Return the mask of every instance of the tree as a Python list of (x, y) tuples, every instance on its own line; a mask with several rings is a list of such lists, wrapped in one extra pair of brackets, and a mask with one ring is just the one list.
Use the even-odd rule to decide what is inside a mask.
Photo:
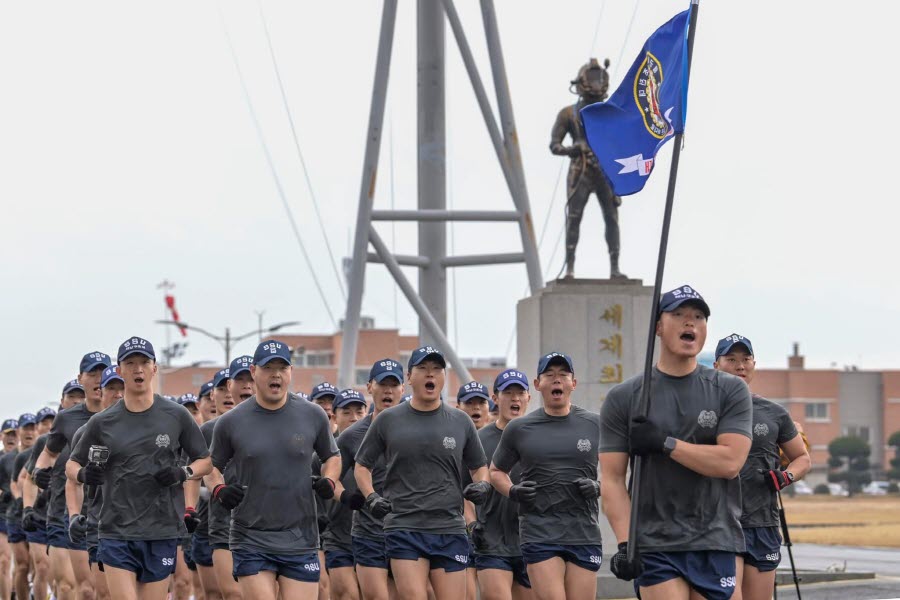
[(833, 439), (828, 447), (830, 455), (829, 464), (831, 468), (828, 477), (829, 482), (846, 482), (849, 494), (852, 495), (861, 491), (862, 486), (870, 482), (871, 478), (869, 458), (871, 451), (869, 444), (860, 438), (853, 436), (844, 436)]
[(888, 477), (891, 479), (900, 479), (900, 431), (895, 431), (888, 439), (887, 445), (894, 449), (894, 458), (890, 460), (891, 469), (888, 470)]

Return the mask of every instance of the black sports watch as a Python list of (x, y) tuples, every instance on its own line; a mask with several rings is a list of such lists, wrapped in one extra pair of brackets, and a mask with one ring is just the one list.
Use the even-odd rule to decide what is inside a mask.
[(665, 440), (663, 448), (664, 454), (668, 456), (673, 452), (676, 446), (677, 439), (670, 436), (668, 436)]

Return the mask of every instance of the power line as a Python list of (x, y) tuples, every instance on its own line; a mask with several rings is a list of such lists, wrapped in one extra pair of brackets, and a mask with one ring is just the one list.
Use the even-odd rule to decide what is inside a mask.
[(250, 96), (225, 19), (224, 15), (219, 4), (215, 4), (223, 29), (227, 45), (237, 73), (246, 102), (259, 140), (261, 145), (278, 193), (297, 242), (311, 275), (316, 288), (335, 329), (337, 329), (337, 322), (332, 314), (328, 300), (318, 279), (289, 206), (284, 189), (278, 174)]
[(257, 4), (275, 74), (285, 111), (289, 122), (291, 134), (307, 187), (318, 223), (323, 236), (333, 271), (338, 283), (342, 297), (346, 302), (346, 293), (341, 275), (328, 238), (317, 200), (299, 142), (294, 122), (277, 62), (266, 19), (261, 2), (257, 0)]

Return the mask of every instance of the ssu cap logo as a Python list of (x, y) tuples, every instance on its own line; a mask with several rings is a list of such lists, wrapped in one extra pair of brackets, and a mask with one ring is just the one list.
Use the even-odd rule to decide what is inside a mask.
[(263, 348), (264, 350), (270, 352), (270, 354), (276, 354), (279, 349), (283, 348), (281, 344), (276, 342), (272, 342), (264, 345)]

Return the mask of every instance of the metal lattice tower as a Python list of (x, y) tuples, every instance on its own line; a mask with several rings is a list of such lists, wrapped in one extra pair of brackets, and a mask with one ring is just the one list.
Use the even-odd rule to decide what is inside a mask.
[[(353, 384), (366, 263), (383, 263), (419, 317), (420, 343), (434, 345), (442, 350), (461, 380), (470, 380), (470, 375), (446, 337), (447, 301), (446, 269), (468, 266), (525, 263), (532, 294), (543, 286), (536, 241), (502, 52), (493, 0), (481, 0), (481, 9), (499, 115), (495, 117), (454, 4), (452, 0), (417, 0), (418, 210), (373, 210), (375, 180), (379, 157), (398, 0), (384, 0), (360, 192), (339, 371), (339, 384), (343, 389)], [(449, 24), (460, 52), (514, 206), (514, 211), (446, 210), (445, 86), (445, 18)], [(519, 253), (446, 256), (447, 225), (449, 221), (518, 223), (523, 251)], [(393, 255), (372, 225), (373, 221), (418, 221), (418, 256)], [(414, 266), (419, 268), (418, 293), (400, 267)]]

